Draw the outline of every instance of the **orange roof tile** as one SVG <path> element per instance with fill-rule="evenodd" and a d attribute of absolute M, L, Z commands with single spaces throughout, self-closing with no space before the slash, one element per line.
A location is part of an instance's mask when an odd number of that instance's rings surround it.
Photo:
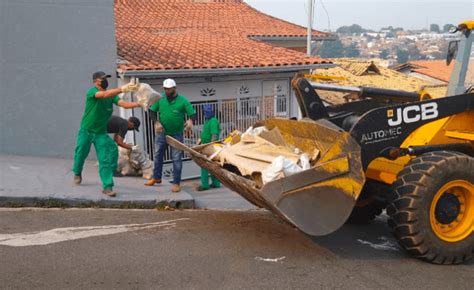
<path fill-rule="evenodd" d="M 303 37 L 307 34 L 305 28 L 261 13 L 240 0 L 115 0 L 116 35 L 119 60 L 118 68 L 122 70 L 158 70 L 262 67 L 319 64 L 327 62 L 317 57 L 306 57 L 303 53 L 288 49 L 274 46 L 264 42 L 252 39 L 252 36 L 270 36 Z M 325 37 L 329 35 L 315 30 L 312 35 L 320 37 Z"/>
<path fill-rule="evenodd" d="M 420 60 L 418 61 L 411 61 L 408 63 L 417 66 L 411 70 L 413 71 L 442 81 L 448 82 L 454 65 L 454 60 L 448 67 L 445 60 Z"/>

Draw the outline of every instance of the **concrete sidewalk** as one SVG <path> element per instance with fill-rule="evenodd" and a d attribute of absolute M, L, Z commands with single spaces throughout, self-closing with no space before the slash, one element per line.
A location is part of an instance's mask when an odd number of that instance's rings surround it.
<path fill-rule="evenodd" d="M 178 208 L 194 208 L 194 198 L 184 189 L 178 193 L 171 193 L 171 184 L 165 181 L 162 185 L 150 187 L 143 186 L 145 180 L 139 177 L 126 177 L 114 178 L 116 197 L 109 197 L 101 193 L 101 184 L 98 174 L 98 169 L 94 161 L 86 161 L 83 173 L 83 183 L 79 186 L 73 185 L 72 160 L 68 159 L 61 159 L 21 156 L 0 155 L 0 206 L 21 207 L 25 206 L 54 207 L 94 207 L 145 208 L 163 207 L 168 206 Z"/>
<path fill-rule="evenodd" d="M 227 209 L 256 209 L 256 207 L 234 192 L 225 187 L 200 192 L 195 189 L 199 184 L 199 180 L 182 181 L 182 191 L 178 193 L 171 193 L 171 184 L 164 180 L 162 185 L 150 187 L 143 186 L 145 180 L 140 177 L 124 177 L 114 178 L 116 197 L 111 198 L 101 193 L 101 184 L 98 174 L 98 169 L 95 161 L 86 161 L 83 173 L 83 183 L 79 186 L 73 185 L 73 174 L 71 170 L 72 160 L 51 158 L 7 155 L 0 154 L 0 207 L 98 207 L 121 208 L 151 208 L 168 206 L 176 208 Z"/>

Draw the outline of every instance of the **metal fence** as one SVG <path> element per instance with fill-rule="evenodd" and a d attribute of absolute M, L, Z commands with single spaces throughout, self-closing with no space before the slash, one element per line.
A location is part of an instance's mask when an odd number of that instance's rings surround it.
<path fill-rule="evenodd" d="M 285 95 L 279 96 L 253 97 L 219 100 L 213 100 L 192 102 L 192 105 L 196 112 L 196 115 L 192 132 L 185 132 L 184 139 L 184 143 L 189 146 L 196 145 L 200 136 L 204 122 L 203 105 L 208 104 L 212 105 L 220 124 L 221 133 L 219 138 L 224 138 L 230 134 L 234 130 L 244 131 L 258 121 L 274 117 L 288 118 L 290 109 L 289 106 L 289 97 Z M 153 160 L 154 140 L 155 136 L 154 127 L 148 112 L 144 112 L 144 120 L 145 150 Z M 170 150 L 166 150 L 164 160 L 165 164 L 171 162 Z M 189 156 L 186 153 L 183 160 L 190 160 Z"/>

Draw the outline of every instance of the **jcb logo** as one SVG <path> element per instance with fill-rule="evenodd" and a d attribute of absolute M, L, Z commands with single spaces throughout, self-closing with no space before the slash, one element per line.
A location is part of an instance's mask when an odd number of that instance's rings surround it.
<path fill-rule="evenodd" d="M 419 105 L 414 105 L 396 109 L 396 114 L 394 114 L 394 110 L 387 110 L 388 124 L 391 126 L 399 126 L 402 122 L 407 124 L 417 122 L 421 120 L 426 120 L 433 119 L 438 117 L 438 105 L 434 102 L 430 102 L 432 103 L 427 103 Z"/>

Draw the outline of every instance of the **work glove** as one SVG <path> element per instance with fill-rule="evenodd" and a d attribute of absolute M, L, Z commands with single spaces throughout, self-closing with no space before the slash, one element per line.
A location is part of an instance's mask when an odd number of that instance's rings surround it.
<path fill-rule="evenodd" d="M 137 98 L 137 102 L 143 109 L 147 110 L 148 108 L 147 104 L 148 100 L 145 98 L 138 96 Z"/>
<path fill-rule="evenodd" d="M 135 92 L 139 90 L 140 86 L 139 82 L 134 80 L 133 80 L 128 83 L 122 86 L 121 89 L 123 93 L 131 92 Z"/>
<path fill-rule="evenodd" d="M 193 124 L 191 119 L 188 119 L 185 124 L 185 128 L 184 128 L 186 132 L 191 132 Z"/>
<path fill-rule="evenodd" d="M 160 122 L 158 121 L 156 121 L 154 125 L 155 132 L 156 134 L 160 134 L 163 133 L 164 129 L 164 128 Z"/>

